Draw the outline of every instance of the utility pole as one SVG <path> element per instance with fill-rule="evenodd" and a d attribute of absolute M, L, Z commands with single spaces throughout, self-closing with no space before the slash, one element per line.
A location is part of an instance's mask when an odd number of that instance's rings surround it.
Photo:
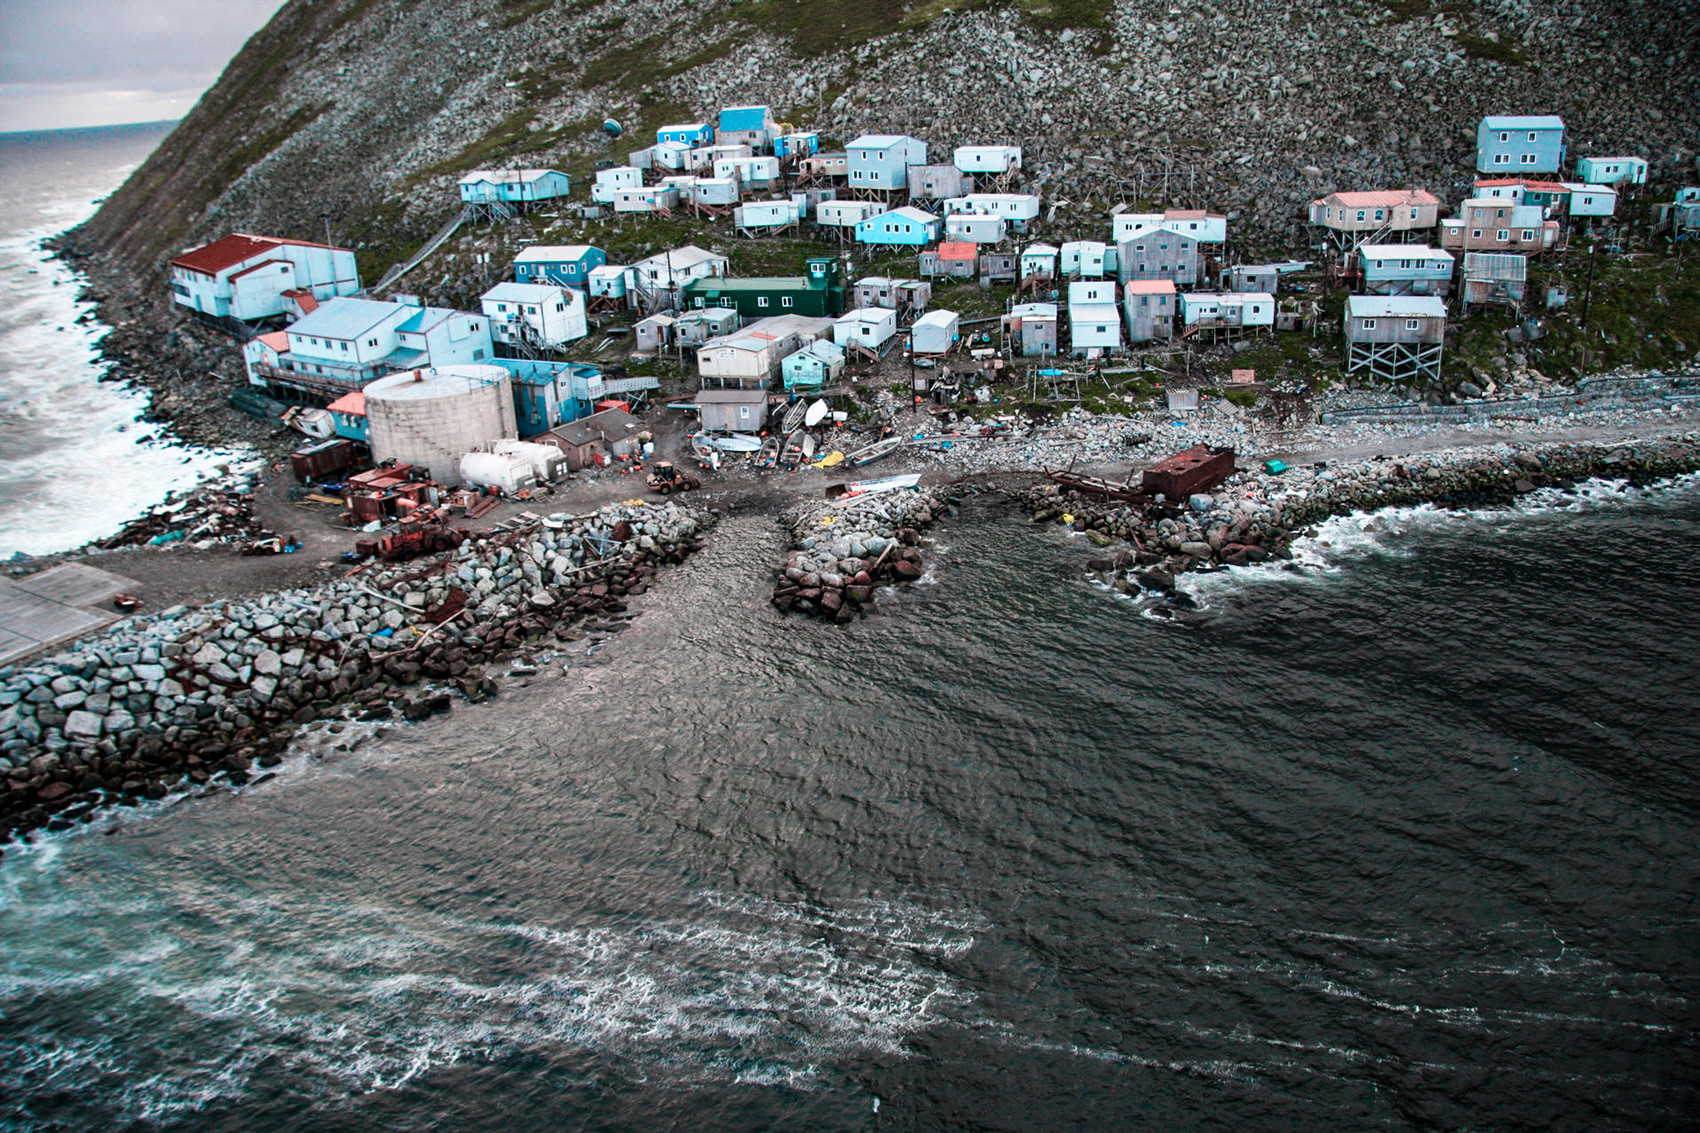
<path fill-rule="evenodd" d="M 1589 311 L 1591 303 L 1591 293 L 1597 259 L 1597 242 L 1590 241 L 1589 269 L 1585 287 L 1580 323 L 1582 358 L 1582 376 L 1586 377 L 1588 346 L 1587 330 Z"/>

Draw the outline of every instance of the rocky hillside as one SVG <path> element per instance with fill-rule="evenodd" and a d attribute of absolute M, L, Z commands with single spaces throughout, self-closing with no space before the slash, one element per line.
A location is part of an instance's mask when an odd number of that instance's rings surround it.
<path fill-rule="evenodd" d="M 1697 0 L 952 0 L 436 0 L 293 0 L 252 40 L 179 128 L 94 218 L 67 239 L 66 251 L 85 260 L 108 295 L 133 297 L 118 320 L 157 317 L 162 263 L 176 249 L 241 228 L 312 238 L 356 244 L 368 279 L 411 250 L 455 208 L 454 177 L 482 163 L 553 165 L 580 173 L 649 139 L 656 124 L 711 115 L 721 105 L 760 101 L 840 142 L 865 129 L 912 132 L 939 147 L 1009 139 L 1026 146 L 1028 177 L 1096 234 L 1109 200 L 1204 205 L 1236 215 L 1235 239 L 1244 251 L 1284 246 L 1304 202 L 1330 188 L 1422 185 L 1444 193 L 1468 184 L 1476 120 L 1490 112 L 1558 112 L 1567 120 L 1572 153 L 1644 153 L 1658 176 L 1692 178 L 1700 131 Z M 610 115 L 629 128 L 612 147 L 597 128 Z"/>

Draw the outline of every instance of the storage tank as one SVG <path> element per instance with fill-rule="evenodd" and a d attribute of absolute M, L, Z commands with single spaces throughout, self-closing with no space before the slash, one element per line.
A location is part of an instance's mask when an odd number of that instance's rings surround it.
<path fill-rule="evenodd" d="M 464 364 L 405 371 L 376 380 L 364 388 L 373 461 L 393 460 L 426 467 L 433 479 L 450 484 L 458 482 L 460 455 L 476 449 L 488 450 L 494 442 L 517 436 L 517 420 L 509 370 L 495 365 Z"/>
<path fill-rule="evenodd" d="M 482 488 L 495 487 L 508 495 L 533 486 L 537 483 L 531 460 L 519 454 L 486 452 L 467 452 L 459 460 L 459 483 Z"/>
<path fill-rule="evenodd" d="M 502 440 L 491 447 L 495 454 L 519 456 L 529 461 L 536 477 L 540 483 L 551 483 L 567 472 L 566 457 L 561 449 L 553 445 L 514 440 Z"/>

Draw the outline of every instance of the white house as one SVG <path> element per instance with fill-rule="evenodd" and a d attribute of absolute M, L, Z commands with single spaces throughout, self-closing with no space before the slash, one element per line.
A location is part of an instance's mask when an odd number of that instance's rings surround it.
<path fill-rule="evenodd" d="M 1115 299 L 1117 284 L 1110 281 L 1079 281 L 1070 284 L 1068 309 L 1070 328 L 1070 350 L 1075 357 L 1096 358 L 1107 352 L 1119 349 L 1122 344 L 1122 320 Z"/>
<path fill-rule="evenodd" d="M 1063 275 L 1090 278 L 1101 278 L 1105 273 L 1105 259 L 1107 247 L 1104 243 L 1093 241 L 1071 241 L 1063 244 L 1060 249 L 1059 266 Z"/>
<path fill-rule="evenodd" d="M 699 205 L 721 207 L 736 204 L 742 197 L 742 184 L 737 178 L 702 178 L 698 177 L 684 192 L 692 202 Z"/>
<path fill-rule="evenodd" d="M 627 294 L 630 268 L 621 265 L 603 264 L 590 269 L 587 275 L 587 289 L 590 297 L 604 299 L 624 299 Z"/>
<path fill-rule="evenodd" d="M 797 201 L 787 199 L 777 199 L 744 203 L 735 209 L 733 215 L 734 226 L 743 230 L 775 229 L 798 223 L 801 215 Z"/>
<path fill-rule="evenodd" d="M 1112 241 L 1118 245 L 1140 238 L 1152 232 L 1160 231 L 1187 236 L 1201 243 L 1221 243 L 1226 241 L 1226 217 L 1203 210 L 1171 209 L 1161 213 L 1146 213 L 1124 212 L 1112 216 Z"/>
<path fill-rule="evenodd" d="M 953 164 L 964 173 L 977 174 L 1002 174 L 1020 171 L 1022 163 L 1022 147 L 1013 145 L 990 145 L 986 146 L 964 146 L 955 148 L 953 152 Z"/>
<path fill-rule="evenodd" d="M 888 191 L 906 189 L 908 184 L 908 166 L 927 164 L 927 144 L 921 140 L 905 135 L 866 134 L 855 139 L 846 147 L 849 185 L 854 188 Z"/>
<path fill-rule="evenodd" d="M 753 188 L 768 188 L 780 177 L 780 163 L 778 157 L 762 155 L 719 158 L 713 162 L 713 177 L 718 178 L 735 179 L 745 186 Z"/>
<path fill-rule="evenodd" d="M 621 189 L 640 188 L 643 184 L 643 171 L 630 165 L 598 170 L 595 175 L 595 181 L 591 188 L 591 199 L 599 203 L 610 204 L 614 202 L 616 192 Z"/>
<path fill-rule="evenodd" d="M 822 200 L 815 207 L 815 222 L 825 227 L 853 228 L 862 222 L 886 210 L 880 202 L 861 200 Z"/>
<path fill-rule="evenodd" d="M 1028 246 L 1022 250 L 1020 261 L 1020 278 L 1025 281 L 1030 278 L 1056 278 L 1059 254 L 1059 249 L 1049 244 L 1035 243 Z"/>
<path fill-rule="evenodd" d="M 680 193 L 677 187 L 669 185 L 656 185 L 617 188 L 613 193 L 612 202 L 615 213 L 641 213 L 676 208 L 680 201 Z"/>
<path fill-rule="evenodd" d="M 552 348 L 587 336 L 588 328 L 584 295 L 577 290 L 555 285 L 532 283 L 502 282 L 483 294 L 481 304 L 484 315 L 489 319 L 492 335 L 496 341 L 511 345 L 528 345 Z"/>
<path fill-rule="evenodd" d="M 253 340 L 243 348 L 250 382 L 257 385 L 277 384 L 318 393 L 348 391 L 380 376 L 403 369 L 488 361 L 493 352 L 490 322 L 479 314 L 401 303 L 390 303 L 336 296 L 292 324 L 283 334 L 282 349 Z"/>
<path fill-rule="evenodd" d="M 897 333 L 897 311 L 882 307 L 862 307 L 846 313 L 833 323 L 833 341 L 842 347 L 857 345 L 877 351 Z"/>
<path fill-rule="evenodd" d="M 1578 162 L 1578 174 L 1582 182 L 1595 185 L 1643 184 L 1647 181 L 1648 163 L 1644 158 L 1629 156 L 1617 157 L 1583 157 Z"/>
<path fill-rule="evenodd" d="M 1580 183 L 1565 183 L 1565 187 L 1570 190 L 1568 198 L 1568 215 L 1575 217 L 1609 217 L 1614 215 L 1617 201 L 1617 193 L 1614 188 L 1604 185 Z"/>
<path fill-rule="evenodd" d="M 1041 204 L 1038 194 L 1014 193 L 970 193 L 945 200 L 944 209 L 946 216 L 956 213 L 971 213 L 1000 216 L 1007 222 L 1011 231 L 1025 232 L 1030 223 L 1039 217 Z"/>
<path fill-rule="evenodd" d="M 976 213 L 953 213 L 944 218 L 946 240 L 994 245 L 1002 242 L 1006 236 L 1007 222 L 1003 217 Z"/>
<path fill-rule="evenodd" d="M 248 321 L 279 316 L 285 313 L 287 292 L 303 293 L 315 301 L 353 294 L 361 289 L 353 251 L 332 246 L 279 238 L 237 233 L 184 253 L 170 260 L 172 301 L 205 314 Z"/>
<path fill-rule="evenodd" d="M 1365 293 L 1388 295 L 1445 295 L 1449 292 L 1456 261 L 1451 254 L 1441 249 L 1409 244 L 1364 244 L 1357 249 L 1358 264 L 1363 276 Z"/>
<path fill-rule="evenodd" d="M 958 313 L 945 309 L 936 309 L 917 318 L 910 328 L 910 342 L 912 353 L 916 355 L 941 355 L 951 350 L 960 337 Z"/>
<path fill-rule="evenodd" d="M 676 289 L 693 280 L 726 275 L 729 262 L 727 258 L 692 245 L 687 245 L 642 259 L 627 269 L 628 281 L 648 290 L 663 289 Z"/>
<path fill-rule="evenodd" d="M 729 335 L 704 342 L 696 351 L 702 387 L 707 388 L 766 388 L 787 357 L 829 333 L 833 320 L 793 315 L 783 315 L 756 320 L 741 330 Z"/>
<path fill-rule="evenodd" d="M 704 163 L 701 152 L 682 142 L 670 141 L 659 143 L 651 148 L 652 162 L 656 168 L 685 173 L 694 172 L 702 168 Z"/>
<path fill-rule="evenodd" d="M 1193 292 L 1179 294 L 1179 304 L 1183 325 L 1225 328 L 1245 328 L 1270 327 L 1274 325 L 1276 306 L 1274 296 L 1266 293 Z"/>

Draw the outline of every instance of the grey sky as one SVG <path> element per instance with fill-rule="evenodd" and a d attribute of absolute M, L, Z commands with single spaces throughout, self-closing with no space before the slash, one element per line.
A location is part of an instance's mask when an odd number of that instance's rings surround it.
<path fill-rule="evenodd" d="M 0 45 L 0 132 L 126 123 L 178 118 L 185 114 L 251 34 L 263 26 L 284 0 L 5 0 Z"/>

